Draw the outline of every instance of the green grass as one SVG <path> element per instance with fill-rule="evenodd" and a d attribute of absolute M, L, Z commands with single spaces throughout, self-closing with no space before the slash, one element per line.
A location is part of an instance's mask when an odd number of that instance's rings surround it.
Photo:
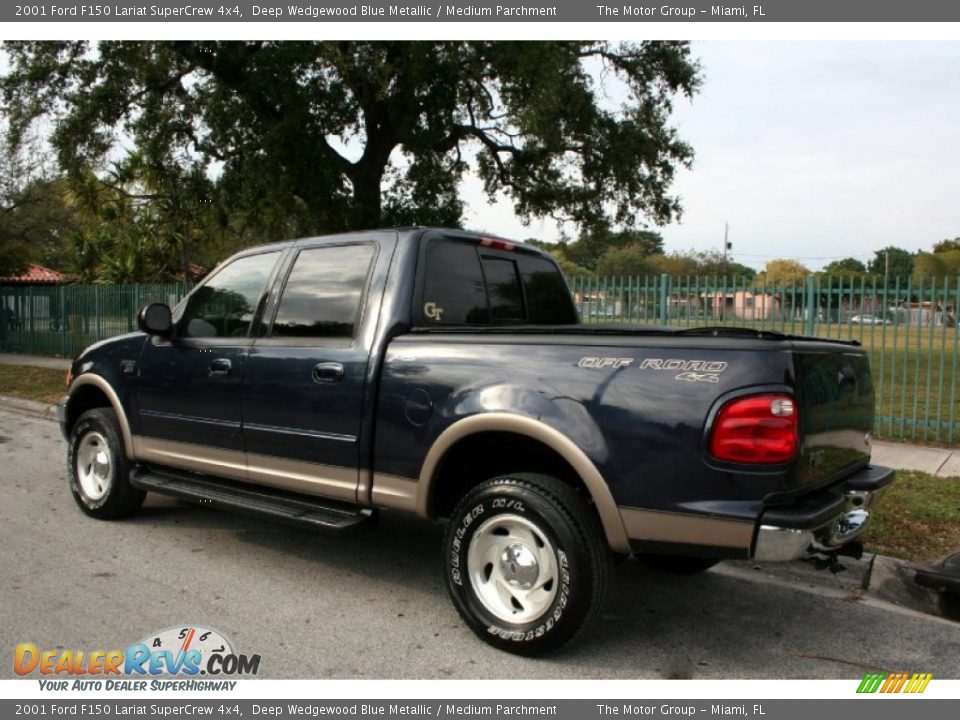
<path fill-rule="evenodd" d="M 65 373 L 59 370 L 0 364 L 0 395 L 51 403 L 55 402 L 66 392 Z"/>
<path fill-rule="evenodd" d="M 939 559 L 960 547 L 960 477 L 942 478 L 916 471 L 898 471 L 896 479 L 877 505 L 873 520 L 864 537 L 866 550 L 918 562 L 929 562 Z"/>

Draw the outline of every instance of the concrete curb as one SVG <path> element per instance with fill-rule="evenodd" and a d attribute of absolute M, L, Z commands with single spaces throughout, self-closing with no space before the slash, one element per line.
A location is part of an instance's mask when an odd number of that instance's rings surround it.
<path fill-rule="evenodd" d="M 943 617 L 939 608 L 939 594 L 914 583 L 914 572 L 919 565 L 902 559 L 880 555 L 866 555 L 859 560 L 846 557 L 838 559 L 843 571 L 833 574 L 827 569 L 818 569 L 809 562 L 801 561 L 786 563 L 763 563 L 752 561 L 727 561 L 712 571 L 747 579 L 793 588 L 799 591 L 851 602 L 863 602 L 875 605 L 895 606 L 904 612 L 934 616 L 955 628 L 953 621 Z"/>
<path fill-rule="evenodd" d="M 15 412 L 21 414 L 48 420 L 57 421 L 56 405 L 35 401 L 6 396 L 0 396 L 0 409 Z"/>

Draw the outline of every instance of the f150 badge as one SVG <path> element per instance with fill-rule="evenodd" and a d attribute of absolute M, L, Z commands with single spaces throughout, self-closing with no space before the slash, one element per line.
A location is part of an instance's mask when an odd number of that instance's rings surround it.
<path fill-rule="evenodd" d="M 675 376 L 675 381 L 719 383 L 719 376 L 728 368 L 728 363 L 720 361 L 671 359 L 647 358 L 641 362 L 640 370 L 654 370 L 674 372 L 680 371 Z"/>

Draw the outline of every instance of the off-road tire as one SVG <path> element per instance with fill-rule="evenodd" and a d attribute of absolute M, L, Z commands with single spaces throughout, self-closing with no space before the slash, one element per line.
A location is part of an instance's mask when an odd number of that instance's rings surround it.
<path fill-rule="evenodd" d="M 118 422 L 113 409 L 97 408 L 85 412 L 74 425 L 70 434 L 68 452 L 68 479 L 71 492 L 80 509 L 91 517 L 107 520 L 123 518 L 135 512 L 141 506 L 146 493 L 132 486 L 129 479 L 132 466 L 125 453 Z"/>
<path fill-rule="evenodd" d="M 596 512 L 575 489 L 547 475 L 524 473 L 494 478 L 472 488 L 454 509 L 445 534 L 443 567 L 449 593 L 460 615 L 477 636 L 494 647 L 519 655 L 534 656 L 552 652 L 583 634 L 599 616 L 607 589 L 612 556 Z"/>

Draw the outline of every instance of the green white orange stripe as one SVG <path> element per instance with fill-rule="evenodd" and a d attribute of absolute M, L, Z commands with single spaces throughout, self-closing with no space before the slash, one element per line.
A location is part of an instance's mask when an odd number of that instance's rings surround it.
<path fill-rule="evenodd" d="M 896 673 L 867 673 L 857 689 L 856 693 L 906 693 L 917 694 L 923 692 L 933 677 L 932 673 L 911 673 L 900 672 Z"/>

